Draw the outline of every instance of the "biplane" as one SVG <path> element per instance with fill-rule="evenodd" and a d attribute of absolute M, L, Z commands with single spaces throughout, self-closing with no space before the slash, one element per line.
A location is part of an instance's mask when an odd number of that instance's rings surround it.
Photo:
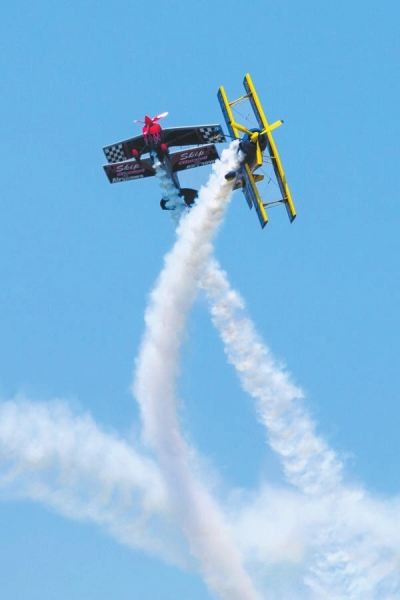
<path fill-rule="evenodd" d="M 177 173 L 184 170 L 210 164 L 219 158 L 215 143 L 227 142 L 225 136 L 220 125 L 203 125 L 188 127 L 162 128 L 158 122 L 169 113 L 163 113 L 151 118 L 146 116 L 144 121 L 134 121 L 143 123 L 142 134 L 124 141 L 103 148 L 108 164 L 103 166 L 110 183 L 141 179 L 159 174 L 164 187 L 172 189 L 167 198 L 162 198 L 160 205 L 163 210 L 174 210 L 179 207 L 191 206 L 197 196 L 197 190 L 189 188 L 181 188 Z M 170 153 L 170 148 L 178 146 L 188 148 Z"/>
<path fill-rule="evenodd" d="M 235 181 L 234 189 L 241 188 L 251 209 L 254 204 L 262 229 L 268 222 L 266 207 L 272 204 L 283 203 L 286 207 L 289 218 L 291 222 L 296 218 L 296 212 L 277 149 L 271 132 L 284 122 L 280 121 L 269 124 L 264 113 L 257 94 L 249 74 L 246 74 L 243 83 L 247 94 L 229 103 L 223 86 L 219 88 L 218 97 L 229 132 L 233 139 L 239 139 L 239 149 L 242 153 L 242 160 L 239 168 L 226 174 L 225 179 Z M 258 182 L 264 179 L 264 175 L 254 172 L 262 166 L 264 161 L 271 163 L 279 190 L 282 197 L 270 202 L 263 203 L 257 186 Z M 250 102 L 258 127 L 250 130 L 235 121 L 231 107 L 246 100 Z M 241 139 L 239 132 L 245 133 Z"/>

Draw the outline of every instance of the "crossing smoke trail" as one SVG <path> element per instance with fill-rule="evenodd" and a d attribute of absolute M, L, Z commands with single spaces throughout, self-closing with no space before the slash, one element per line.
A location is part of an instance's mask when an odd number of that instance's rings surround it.
<path fill-rule="evenodd" d="M 231 598 L 258 598 L 241 567 L 241 557 L 232 542 L 231 531 L 238 547 L 265 588 L 266 597 L 271 599 L 322 600 L 394 600 L 400 598 L 400 497 L 392 500 L 371 498 L 363 490 L 344 486 L 341 463 L 314 431 L 314 425 L 300 405 L 302 393 L 274 360 L 243 313 L 244 303 L 238 294 L 231 290 L 226 276 L 215 261 L 204 271 L 204 259 L 209 260 L 210 244 L 200 251 L 201 244 L 210 240 L 223 211 L 208 196 L 203 203 L 211 203 L 190 227 L 179 232 L 184 246 L 175 258 L 183 261 L 164 288 L 166 311 L 154 301 L 149 310 L 152 321 L 147 332 L 156 357 L 154 372 L 147 373 L 144 383 L 156 397 L 150 396 L 153 406 L 148 408 L 144 389 L 142 410 L 146 410 L 146 437 L 151 445 L 155 435 L 162 469 L 132 442 L 101 430 L 88 415 L 74 415 L 64 402 L 34 403 L 20 397 L 10 402 L 0 402 L 0 499 L 26 498 L 40 502 L 67 517 L 95 523 L 123 544 L 162 556 L 165 560 L 190 569 L 200 560 L 208 583 L 222 595 Z M 256 399 L 260 420 L 266 425 L 272 446 L 281 458 L 287 477 L 298 489 L 275 489 L 267 485 L 256 492 L 238 496 L 236 489 L 222 512 L 196 476 L 196 456 L 180 434 L 173 397 L 174 379 L 169 376 L 177 370 L 177 356 L 185 319 L 202 273 L 204 287 L 210 298 L 214 323 L 220 329 L 230 361 L 235 365 L 245 388 Z M 206 192 L 219 194 L 221 204 L 227 202 L 227 188 L 221 190 L 218 183 Z M 308 568 L 307 589 L 300 581 L 302 570 Z M 188 557 L 187 543 L 181 532 L 189 538 L 193 557 Z M 152 376 L 161 377 L 152 389 Z M 159 311 L 157 323 L 153 320 L 155 308 Z M 176 292 L 177 284 L 184 286 L 184 292 Z M 310 544 L 315 559 L 310 562 Z M 167 395 L 159 388 L 166 383 Z M 170 268 L 178 265 L 169 258 Z M 178 323 L 180 331 L 170 331 Z"/>
<path fill-rule="evenodd" d="M 60 401 L 49 403 L 30 402 L 23 397 L 19 397 L 12 401 L 0 402 L 0 498 L 26 498 L 42 503 L 69 518 L 96 523 L 124 544 L 162 555 L 167 560 L 182 563 L 180 548 L 174 549 L 174 542 L 180 543 L 166 525 L 169 514 L 166 492 L 158 467 L 150 458 L 139 452 L 118 436 L 103 432 L 88 415 L 73 415 L 67 405 Z"/>
<path fill-rule="evenodd" d="M 137 362 L 133 391 L 139 403 L 144 427 L 144 440 L 156 452 L 176 518 L 189 541 L 191 552 L 199 561 L 204 578 L 209 587 L 228 600 L 255 600 L 259 597 L 243 567 L 241 557 L 233 542 L 232 534 L 219 508 L 198 476 L 193 475 L 195 468 L 194 453 L 180 433 L 175 396 L 175 384 L 178 373 L 179 351 L 185 323 L 198 290 L 198 284 L 212 249 L 212 239 L 222 219 L 232 191 L 232 185 L 225 180 L 225 173 L 237 167 L 237 141 L 222 153 L 222 161 L 215 164 L 208 185 L 200 190 L 198 204 L 180 220 L 174 247 L 165 259 L 165 266 L 153 291 L 145 316 L 146 328 Z"/>
<path fill-rule="evenodd" d="M 316 556 L 305 581 L 319 600 L 345 599 L 354 600 L 391 600 L 399 597 L 400 589 L 398 548 L 388 546 L 377 531 L 373 531 L 362 520 L 369 510 L 368 501 L 363 490 L 347 488 L 343 484 L 342 465 L 335 454 L 315 432 L 314 424 L 298 401 L 303 397 L 302 391 L 292 384 L 287 373 L 277 365 L 270 352 L 256 332 L 252 323 L 243 313 L 244 303 L 238 293 L 231 289 L 226 276 L 215 260 L 211 260 L 201 284 L 209 298 L 213 322 L 220 332 L 229 361 L 234 365 L 244 389 L 256 400 L 259 419 L 266 427 L 271 448 L 280 456 L 287 480 L 308 496 L 317 498 L 325 513 L 330 515 L 329 523 L 320 532 L 314 543 Z"/>

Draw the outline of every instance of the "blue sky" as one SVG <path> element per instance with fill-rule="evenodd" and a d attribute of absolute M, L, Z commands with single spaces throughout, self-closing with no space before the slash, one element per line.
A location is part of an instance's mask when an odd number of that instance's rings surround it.
<path fill-rule="evenodd" d="M 131 1 L 51 3 L 44 0 L 38 5 L 16 1 L 3 11 L 1 24 L 3 92 L 0 99 L 3 141 L 0 147 L 2 170 L 2 210 L 0 248 L 1 307 L 0 326 L 2 337 L 0 392 L 4 403 L 22 395 L 34 405 L 62 400 L 74 416 L 89 413 L 99 429 L 136 445 L 141 429 L 138 407 L 129 391 L 143 330 L 147 299 L 175 237 L 169 215 L 159 209 L 160 192 L 157 181 L 148 180 L 110 186 L 102 170 L 103 146 L 140 132 L 133 120 L 169 110 L 165 126 L 223 122 L 216 94 L 222 84 L 231 98 L 241 95 L 243 74 L 250 71 L 269 120 L 286 122 L 274 133 L 299 216 L 290 226 L 284 210 L 271 209 L 269 224 L 263 232 L 238 191 L 234 196 L 215 244 L 215 253 L 233 284 L 245 298 L 249 315 L 276 358 L 286 364 L 294 382 L 306 392 L 305 405 L 317 424 L 317 431 L 344 461 L 347 480 L 364 487 L 378 501 L 394 502 L 398 500 L 399 412 L 399 283 L 398 279 L 400 206 L 396 182 L 399 149 L 398 4 L 391 0 L 380 6 L 357 2 L 287 2 L 271 6 L 256 0 L 251 7 L 173 2 L 141 8 Z M 91 522 L 66 517 L 42 502 L 33 502 L 18 479 L 10 486 L 2 479 L 0 580 L 7 600 L 66 599 L 144 598 L 158 600 L 188 596 L 195 600 L 215 597 L 192 565 L 181 568 L 155 553 L 127 547 Z M 203 459 L 205 468 L 224 490 L 257 490 L 263 481 L 274 486 L 286 486 L 278 458 L 268 448 L 263 427 L 257 422 L 253 402 L 241 388 L 211 322 L 205 299 L 200 297 L 191 313 L 185 337 L 179 384 L 182 428 Z M 182 177 L 182 182 L 194 187 L 205 184 L 209 171 L 204 167 Z M 2 445 L 2 464 L 6 470 L 10 455 Z"/>

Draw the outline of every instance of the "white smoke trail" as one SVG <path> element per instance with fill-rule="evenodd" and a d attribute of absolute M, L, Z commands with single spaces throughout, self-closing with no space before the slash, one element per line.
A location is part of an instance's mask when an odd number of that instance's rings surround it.
<path fill-rule="evenodd" d="M 303 397 L 302 391 L 291 383 L 289 376 L 275 361 L 270 352 L 256 332 L 252 323 L 243 313 L 244 303 L 238 293 L 231 289 L 225 273 L 220 268 L 216 261 L 211 261 L 201 284 L 210 300 L 213 322 L 220 332 L 229 361 L 234 365 L 243 387 L 257 402 L 258 415 L 268 432 L 270 446 L 280 456 L 287 479 L 304 493 L 319 500 L 325 513 L 330 515 L 330 524 L 321 530 L 315 541 L 317 556 L 306 581 L 318 599 L 361 599 L 395 598 L 400 586 L 398 552 L 384 544 L 382 540 L 368 529 L 355 525 L 355 517 L 365 503 L 365 493 L 361 490 L 345 489 L 342 477 L 342 465 L 335 454 L 315 432 L 315 425 L 298 401 Z"/>
<path fill-rule="evenodd" d="M 171 179 L 166 172 L 161 163 L 157 160 L 154 166 L 157 176 L 160 182 L 160 186 L 163 191 L 163 198 L 165 196 L 169 201 L 168 208 L 171 212 L 171 217 L 177 227 L 182 216 L 187 212 L 188 208 L 185 204 L 183 198 L 179 197 L 178 192 Z"/>
<path fill-rule="evenodd" d="M 66 406 L 60 403 L 47 405 L 22 401 L 0 403 L 0 497 L 27 498 L 42 502 L 68 517 L 97 523 L 124 544 L 159 554 L 169 561 L 187 565 L 173 522 L 174 517 L 188 538 L 193 555 L 200 561 L 208 584 L 226 598 L 237 600 L 259 598 L 242 567 L 242 555 L 260 571 L 268 562 L 267 577 L 281 562 L 283 579 L 288 577 L 289 565 L 310 567 L 310 544 L 317 553 L 305 580 L 317 600 L 394 600 L 400 598 L 400 501 L 387 502 L 372 500 L 363 490 L 346 487 L 343 481 L 342 466 L 335 454 L 315 432 L 315 425 L 300 404 L 302 393 L 275 361 L 243 313 L 244 303 L 238 294 L 231 290 L 225 274 L 212 261 L 202 283 L 210 298 L 214 322 L 220 330 L 230 361 L 235 365 L 244 387 L 257 401 L 259 418 L 267 428 L 271 446 L 281 458 L 288 480 L 300 490 L 298 495 L 270 489 L 259 495 L 253 494 L 254 506 L 242 505 L 234 515 L 231 507 L 218 508 L 197 473 L 196 456 L 180 433 L 174 395 L 174 385 L 178 370 L 178 354 L 185 322 L 211 251 L 211 241 L 229 198 L 230 186 L 222 178 L 232 164 L 217 165 L 217 175 L 206 190 L 201 191 L 199 204 L 182 222 L 175 247 L 166 259 L 166 267 L 153 294 L 152 303 L 146 315 L 147 329 L 138 366 L 137 388 L 145 427 L 145 439 L 158 453 L 162 471 L 146 456 L 140 454 L 118 437 L 102 432 L 88 416 L 74 417 Z M 276 580 L 268 582 L 269 598 L 309 598 L 297 583 L 297 572 L 290 581 L 290 595 L 272 587 Z M 287 522 L 295 515 L 296 525 Z M 176 193 L 167 186 L 166 194 Z M 235 158 L 224 157 L 226 164 Z"/>
<path fill-rule="evenodd" d="M 243 315 L 244 302 L 238 293 L 231 289 L 225 273 L 219 267 L 217 261 L 212 260 L 201 283 L 211 303 L 211 311 L 213 322 L 220 332 L 229 361 L 234 365 L 239 375 L 243 388 L 258 401 L 257 407 L 260 420 L 268 428 L 270 444 L 273 449 L 282 459 L 287 479 L 305 493 L 318 495 L 336 489 L 341 480 L 342 465 L 323 440 L 315 435 L 313 423 L 297 401 L 303 397 L 303 392 L 291 383 L 289 376 L 276 362 L 268 349 L 256 332 L 253 323 Z"/>
<path fill-rule="evenodd" d="M 39 502 L 69 518 L 95 523 L 125 545 L 157 555 L 184 568 L 196 569 L 194 560 L 190 561 L 187 545 L 180 536 L 173 520 L 162 478 L 155 464 L 117 436 L 103 433 L 88 415 L 74 416 L 65 404 L 59 402 L 46 404 L 21 400 L 0 403 L 0 500 L 24 498 Z M 247 493 L 235 491 L 230 503 L 224 505 L 224 514 L 232 529 L 236 543 L 257 576 L 260 589 L 264 589 L 265 597 L 272 599 L 310 600 L 310 593 L 301 582 L 302 574 L 307 567 L 313 540 L 319 531 L 327 529 L 331 523 L 329 507 L 320 502 L 319 498 L 288 489 L 284 490 L 265 486 L 260 490 Z M 340 509 L 351 538 L 361 538 L 356 560 L 364 560 L 369 569 L 364 593 L 352 591 L 346 598 L 357 597 L 369 600 L 394 599 L 399 597 L 398 579 L 400 548 L 400 499 L 380 500 L 349 493 L 341 503 Z M 371 560 L 380 548 L 387 548 L 388 561 Z M 332 583 L 330 598 L 342 598 Z M 327 597 L 315 589 L 317 599 Z M 373 580 L 374 594 L 369 592 Z"/>
<path fill-rule="evenodd" d="M 165 487 L 158 468 L 151 459 L 135 451 L 132 446 L 114 435 L 101 431 L 89 415 L 74 416 L 65 404 L 58 401 L 47 404 L 30 402 L 22 397 L 14 401 L 0 402 L 0 498 L 27 498 L 44 504 L 69 518 L 96 523 L 126 545 L 155 553 L 170 561 L 182 564 L 185 549 L 173 547 L 175 543 L 182 546 L 182 540 L 178 540 L 175 532 L 170 531 L 166 523 L 171 519 Z"/>
<path fill-rule="evenodd" d="M 237 142 L 223 152 L 221 162 L 216 163 L 207 187 L 200 190 L 198 204 L 181 219 L 177 232 L 177 239 L 172 251 L 165 257 L 165 265 L 154 290 L 145 317 L 146 329 L 137 363 L 137 369 L 133 391 L 139 403 L 144 426 L 144 440 L 155 450 L 163 473 L 175 515 L 188 539 L 192 553 L 199 561 L 206 583 L 224 598 L 231 600 L 252 600 L 259 597 L 242 565 L 242 558 L 234 545 L 232 535 L 221 511 L 198 476 L 194 475 L 194 453 L 180 433 L 175 394 L 175 384 L 178 373 L 179 351 L 183 332 L 187 317 L 198 290 L 198 284 L 212 249 L 211 241 L 221 221 L 232 191 L 232 185 L 225 180 L 225 173 L 237 167 Z"/>

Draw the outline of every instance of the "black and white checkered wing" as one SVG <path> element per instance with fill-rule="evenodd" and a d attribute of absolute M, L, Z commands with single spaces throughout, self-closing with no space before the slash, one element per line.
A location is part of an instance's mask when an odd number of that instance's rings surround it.
<path fill-rule="evenodd" d="M 112 164 L 132 159 L 132 150 L 136 150 L 140 156 L 143 152 L 149 151 L 144 141 L 143 135 L 132 138 L 116 143 L 103 148 L 104 153 L 108 162 Z"/>
<path fill-rule="evenodd" d="M 127 158 L 124 151 L 123 143 L 117 143 L 103 148 L 104 153 L 108 162 L 111 163 L 117 163 L 126 160 Z"/>
<path fill-rule="evenodd" d="M 202 138 L 204 143 L 223 143 L 227 141 L 220 125 L 211 125 L 209 126 L 205 126 L 199 127 L 199 132 Z"/>

